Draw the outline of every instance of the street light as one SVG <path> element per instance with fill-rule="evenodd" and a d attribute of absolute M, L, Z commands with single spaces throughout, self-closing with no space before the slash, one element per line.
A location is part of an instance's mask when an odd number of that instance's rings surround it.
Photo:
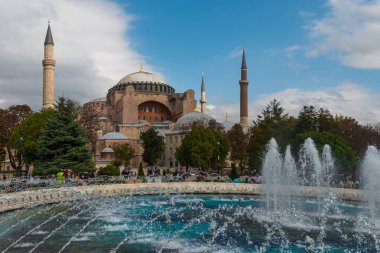
<path fill-rule="evenodd" d="M 4 168 L 4 174 L 6 170 L 6 150 L 5 146 L 3 150 L 4 160 L 3 159 L 4 167 L 3 165 Z"/>
<path fill-rule="evenodd" d="M 22 157 L 22 147 L 24 139 L 22 137 L 20 138 L 19 139 L 20 145 L 19 150 L 20 154 L 19 158 L 18 171 L 18 176 L 21 176 L 22 174 L 22 160 L 23 162 Z"/>
<path fill-rule="evenodd" d="M 217 145 L 217 150 L 218 154 L 217 159 L 218 159 L 217 168 L 219 175 L 220 173 L 219 162 L 220 156 L 219 158 L 220 152 L 220 147 L 219 149 L 220 145 L 220 143 L 218 140 Z"/>

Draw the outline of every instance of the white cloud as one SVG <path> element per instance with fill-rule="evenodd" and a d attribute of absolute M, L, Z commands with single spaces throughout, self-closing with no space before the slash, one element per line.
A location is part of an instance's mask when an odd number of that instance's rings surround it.
<path fill-rule="evenodd" d="M 240 45 L 238 48 L 237 46 L 234 50 L 233 49 L 230 53 L 228 57 L 230 59 L 235 58 L 242 55 L 242 51 L 243 49 Z"/>
<path fill-rule="evenodd" d="M 322 107 L 329 110 L 333 114 L 341 114 L 353 117 L 363 124 L 380 121 L 380 105 L 379 94 L 356 84 L 350 82 L 346 82 L 330 89 L 327 89 L 314 91 L 298 89 L 286 89 L 282 91 L 270 94 L 263 95 L 254 99 L 250 98 L 249 111 L 249 121 L 255 120 L 267 104 L 275 98 L 279 101 L 289 115 L 297 116 L 301 108 L 305 105 L 312 105 L 318 108 Z M 239 122 L 239 104 L 226 104 L 221 106 L 211 105 L 207 105 L 207 112 L 219 121 L 224 122 L 226 112 L 228 113 L 230 121 Z"/>
<path fill-rule="evenodd" d="M 306 54 L 311 57 L 315 57 L 324 54 L 330 55 L 332 53 L 344 64 L 348 66 L 360 68 L 380 68 L 380 0 L 367 1 L 359 0 L 354 0 L 350 1 L 344 0 L 328 0 L 329 13 L 322 18 L 314 21 L 307 27 L 309 31 L 313 44 Z"/>
<path fill-rule="evenodd" d="M 315 16 L 315 13 L 302 10 L 299 12 L 299 14 L 300 16 L 306 18 L 312 17 Z"/>
<path fill-rule="evenodd" d="M 1 13 L 0 18 L 0 67 L 0 97 L 2 107 L 14 104 L 28 103 L 36 110 L 40 110 L 42 98 L 42 72 L 43 44 L 47 27 L 47 20 L 50 19 L 55 46 L 56 62 L 56 96 L 65 95 L 83 102 L 90 99 L 105 96 L 109 88 L 125 75 L 138 70 L 140 62 L 145 58 L 135 51 L 128 35 L 133 17 L 115 3 L 105 0 L 84 1 L 66 0 L 57 1 L 51 0 L 37 0 L 29 1 L 14 0 L 0 2 Z M 151 66 L 145 64 L 144 69 L 151 70 Z"/>

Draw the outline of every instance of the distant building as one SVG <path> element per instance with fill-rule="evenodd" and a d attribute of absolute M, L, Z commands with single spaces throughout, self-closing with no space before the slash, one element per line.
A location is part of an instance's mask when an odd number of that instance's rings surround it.
<path fill-rule="evenodd" d="M 139 138 L 140 133 L 151 127 L 155 128 L 160 134 L 166 138 L 165 152 L 158 164 L 173 167 L 178 165 L 174 155 L 176 150 L 180 145 L 185 134 L 191 130 L 191 125 L 197 121 L 208 122 L 213 118 L 206 113 L 206 99 L 204 79 L 202 74 L 200 105 L 201 103 L 201 113 L 198 109 L 193 89 L 189 89 L 182 93 L 176 93 L 174 88 L 157 75 L 145 71 L 141 65 L 140 70 L 127 75 L 109 89 L 105 97 L 94 99 L 83 104 L 83 108 L 97 111 L 99 122 L 97 131 L 98 137 L 95 147 L 92 147 L 93 155 L 97 167 L 101 167 L 115 159 L 112 148 L 114 144 L 129 143 L 135 150 L 136 155 L 131 161 L 131 167 L 137 167 L 142 160 L 142 144 Z M 54 77 L 55 63 L 53 38 L 49 22 L 44 44 L 43 77 L 43 108 L 49 108 L 54 106 Z M 245 61 L 245 51 L 244 49 L 242 61 L 240 87 L 240 98 L 241 102 L 240 111 L 240 122 L 246 130 L 248 126 L 248 90 L 247 69 Z M 232 123 L 226 118 L 225 126 L 227 130 L 232 127 Z"/>

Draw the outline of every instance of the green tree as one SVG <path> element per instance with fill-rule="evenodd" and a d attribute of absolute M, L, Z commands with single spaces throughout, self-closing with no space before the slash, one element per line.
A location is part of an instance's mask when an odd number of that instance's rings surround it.
<path fill-rule="evenodd" d="M 150 165 L 154 165 L 157 159 L 161 157 L 164 151 L 164 137 L 160 135 L 160 133 L 153 128 L 150 128 L 146 131 L 141 133 L 139 138 L 143 141 L 143 145 L 144 151 L 142 155 L 144 161 Z"/>
<path fill-rule="evenodd" d="M 342 137 L 349 142 L 351 147 L 356 155 L 359 157 L 363 156 L 369 144 L 370 145 L 374 145 L 380 148 L 380 133 L 374 129 L 369 127 L 360 125 L 354 118 L 340 115 L 334 118 L 334 127 L 331 132 Z"/>
<path fill-rule="evenodd" d="M 71 100 L 61 96 L 58 100 L 53 117 L 48 121 L 37 148 L 37 158 L 35 164 L 35 173 L 45 175 L 55 173 L 57 169 L 67 167 L 71 169 L 76 173 L 87 171 L 92 171 L 94 166 L 91 158 L 91 154 L 86 145 L 87 141 L 84 130 L 77 119 L 76 114 L 76 104 Z"/>
<path fill-rule="evenodd" d="M 247 164 L 248 160 L 248 149 L 249 137 L 248 133 L 245 133 L 241 125 L 239 124 L 235 124 L 227 133 L 227 137 L 229 141 L 231 146 L 230 155 L 231 160 L 238 163 L 239 165 L 241 175 L 242 174 L 244 169 Z"/>
<path fill-rule="evenodd" d="M 333 130 L 334 124 L 334 119 L 330 112 L 327 110 L 323 108 L 321 108 L 317 111 L 314 106 L 310 105 L 312 106 L 304 106 L 302 110 L 300 112 L 298 116 L 297 121 L 295 128 L 297 133 L 300 133 L 314 131 L 331 131 L 332 128 Z"/>
<path fill-rule="evenodd" d="M 140 162 L 138 171 L 138 175 L 136 176 L 141 177 L 145 177 L 145 176 L 142 163 Z"/>
<path fill-rule="evenodd" d="M 197 127 L 192 129 L 185 137 L 182 142 L 180 147 L 177 150 L 175 155 L 178 161 L 183 165 L 187 167 L 191 166 L 192 167 L 200 168 L 207 171 L 210 167 L 219 169 L 222 165 L 223 166 L 229 150 L 229 143 L 227 137 L 222 133 L 214 129 L 201 127 Z"/>
<path fill-rule="evenodd" d="M 115 155 L 116 160 L 117 160 L 123 163 L 125 167 L 127 167 L 129 163 L 129 162 L 133 157 L 135 153 L 134 149 L 127 143 L 123 143 L 125 144 L 115 144 L 114 143 L 113 148 Z"/>
<path fill-rule="evenodd" d="M 318 131 L 332 131 L 332 130 L 335 126 L 334 118 L 333 116 L 329 111 L 329 110 L 322 108 L 320 108 L 318 112 Z"/>
<path fill-rule="evenodd" d="M 17 126 L 32 113 L 31 108 L 27 105 L 13 105 L 6 109 L 0 109 L 0 149 L 3 150 L 5 148 L 9 157 L 10 163 L 12 167 L 16 172 L 17 176 L 21 176 L 21 170 L 24 163 L 22 158 L 21 149 L 15 149 L 15 143 L 10 141 L 13 129 Z M 23 139 L 19 139 L 18 142 L 19 147 L 22 146 Z"/>
<path fill-rule="evenodd" d="M 250 130 L 250 134 L 248 146 L 248 160 L 249 166 L 253 169 L 259 170 L 261 168 L 262 164 L 263 153 L 265 152 L 267 143 L 273 136 L 277 141 L 282 152 L 285 150 L 287 144 L 293 139 L 294 134 L 295 119 L 287 115 L 284 111 L 280 103 L 275 99 L 269 103 L 258 117 L 256 121 L 254 121 L 254 126 Z"/>
<path fill-rule="evenodd" d="M 21 155 L 25 163 L 27 169 L 26 174 L 28 174 L 29 168 L 31 164 L 35 161 L 37 157 L 36 154 L 38 143 L 46 125 L 49 120 L 53 117 L 54 113 L 54 109 L 47 109 L 40 112 L 33 113 L 30 115 L 17 126 L 13 130 L 9 142 L 14 149 Z"/>
<path fill-rule="evenodd" d="M 307 132 L 312 131 L 318 131 L 319 126 L 318 119 L 318 113 L 316 109 L 312 105 L 310 106 L 304 106 L 302 110 L 299 113 L 297 121 L 296 128 L 297 133 Z"/>
<path fill-rule="evenodd" d="M 335 166 L 338 170 L 338 172 L 342 172 L 352 170 L 356 165 L 358 160 L 350 146 L 350 145 L 346 140 L 339 136 L 329 132 L 318 132 L 312 131 L 314 132 L 310 132 L 297 134 L 294 140 L 292 145 L 295 151 L 299 151 L 300 147 L 304 142 L 307 138 L 312 138 L 315 143 L 318 150 L 322 152 L 324 144 L 330 145 L 335 162 Z"/>

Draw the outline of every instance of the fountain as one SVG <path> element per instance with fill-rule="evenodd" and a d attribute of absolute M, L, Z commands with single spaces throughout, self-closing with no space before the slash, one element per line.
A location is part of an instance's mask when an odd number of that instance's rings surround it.
<path fill-rule="evenodd" d="M 362 164 L 362 179 L 364 188 L 367 192 L 366 197 L 367 203 L 368 201 L 371 223 L 375 222 L 376 211 L 379 210 L 378 206 L 380 202 L 380 198 L 379 194 L 380 188 L 380 156 L 379 152 L 375 146 L 369 146 L 366 152 L 366 154 Z"/>
<path fill-rule="evenodd" d="M 292 156 L 291 147 L 287 146 L 283 155 L 273 138 L 267 145 L 267 151 L 264 157 L 262 195 L 247 194 L 249 189 L 260 189 L 260 185 L 224 183 L 184 183 L 118 184 L 113 187 L 107 186 L 96 186 L 66 187 L 50 189 L 40 189 L 13 195 L 7 194 L 0 196 L 0 205 L 10 203 L 19 206 L 29 200 L 29 195 L 38 204 L 0 213 L 0 252 L 191 252 L 379 252 L 380 248 L 379 216 L 380 160 L 379 151 L 370 145 L 362 163 L 363 190 L 330 188 L 331 177 L 327 177 L 334 171 L 334 161 L 331 148 L 325 145 L 320 153 L 312 140 L 308 138 L 302 146 L 297 160 Z M 365 196 L 362 202 L 344 201 L 340 198 L 348 195 L 353 196 Z M 61 201 L 47 201 L 50 198 L 59 197 Z M 46 200 L 49 204 L 41 204 L 41 200 Z M 9 197 L 18 195 L 17 199 Z"/>

